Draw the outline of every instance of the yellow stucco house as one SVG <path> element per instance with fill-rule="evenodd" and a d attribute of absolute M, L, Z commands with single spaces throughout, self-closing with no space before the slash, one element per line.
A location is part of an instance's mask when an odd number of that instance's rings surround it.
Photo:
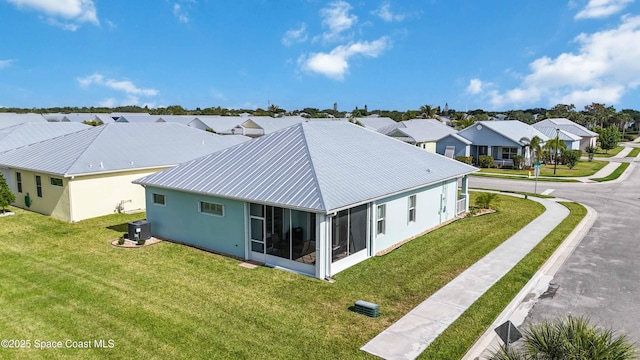
<path fill-rule="evenodd" d="M 90 128 L 0 153 L 0 169 L 11 178 L 10 187 L 16 198 L 15 206 L 72 222 L 113 213 L 145 209 L 145 195 L 143 187 L 131 183 L 133 180 L 176 165 L 249 140 L 246 136 L 221 136 L 176 123 L 114 123 Z"/>

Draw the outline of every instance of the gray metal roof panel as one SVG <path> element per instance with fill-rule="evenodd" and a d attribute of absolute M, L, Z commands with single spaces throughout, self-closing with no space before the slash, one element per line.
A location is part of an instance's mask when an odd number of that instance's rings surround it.
<path fill-rule="evenodd" d="M 423 150 L 356 125 L 341 121 L 302 122 L 285 129 L 134 181 L 141 184 L 252 201 L 276 204 L 315 211 L 329 212 L 355 204 L 438 182 L 450 178 L 476 171 L 474 167 Z"/>
<path fill-rule="evenodd" d="M 8 166 L 69 176 L 86 174 L 175 165 L 248 140 L 245 136 L 220 136 L 179 124 L 171 123 L 147 123 L 137 124 L 113 123 L 76 132 L 51 139 L 0 154 L 0 164 Z"/>
<path fill-rule="evenodd" d="M 81 123 L 33 122 L 29 123 L 24 123 L 5 128 L 0 130 L 0 152 L 2 152 L 56 137 L 89 128 L 89 126 Z"/>
<path fill-rule="evenodd" d="M 532 125 L 537 128 L 542 127 L 547 127 L 560 128 L 560 129 L 581 137 L 596 137 L 599 135 L 594 132 L 589 130 L 583 126 L 565 118 L 548 118 Z"/>
<path fill-rule="evenodd" d="M 23 114 L 9 113 L 0 113 L 0 128 L 3 128 L 23 123 L 28 122 L 47 122 L 47 119 L 40 114 L 30 113 Z"/>
<path fill-rule="evenodd" d="M 526 137 L 530 139 L 536 135 L 544 141 L 550 140 L 549 138 L 532 126 L 516 120 L 505 120 L 503 121 L 480 121 L 478 123 L 483 125 L 515 142 L 520 143 L 520 139 Z M 475 124 L 471 126 L 476 126 Z"/>

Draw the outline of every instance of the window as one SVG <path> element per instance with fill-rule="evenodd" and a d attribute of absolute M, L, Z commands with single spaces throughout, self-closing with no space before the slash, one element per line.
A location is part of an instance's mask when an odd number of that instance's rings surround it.
<path fill-rule="evenodd" d="M 20 172 L 16 172 L 16 179 L 17 189 L 18 193 L 22 193 L 22 183 L 21 174 Z"/>
<path fill-rule="evenodd" d="M 36 181 L 36 185 L 37 195 L 38 197 L 42 197 L 43 196 L 42 191 L 41 176 L 37 175 L 35 177 Z"/>
<path fill-rule="evenodd" d="M 484 155 L 488 155 L 488 146 L 478 146 L 478 154 L 479 156 Z"/>
<path fill-rule="evenodd" d="M 59 178 L 55 178 L 51 177 L 50 180 L 51 185 L 56 186 L 62 187 L 63 185 L 63 179 Z"/>
<path fill-rule="evenodd" d="M 202 213 L 214 215 L 219 216 L 224 216 L 224 206 L 220 204 L 205 202 L 201 201 L 200 204 L 200 212 Z"/>
<path fill-rule="evenodd" d="M 513 147 L 502 147 L 502 159 L 514 159 L 515 156 L 517 156 L 517 148 Z"/>
<path fill-rule="evenodd" d="M 408 221 L 411 222 L 415 222 L 416 217 L 416 195 L 413 195 L 408 197 Z"/>
<path fill-rule="evenodd" d="M 385 211 L 386 205 L 378 205 L 377 208 L 377 234 L 384 234 L 385 232 Z"/>
<path fill-rule="evenodd" d="M 165 195 L 153 193 L 153 203 L 157 205 L 165 205 Z"/>

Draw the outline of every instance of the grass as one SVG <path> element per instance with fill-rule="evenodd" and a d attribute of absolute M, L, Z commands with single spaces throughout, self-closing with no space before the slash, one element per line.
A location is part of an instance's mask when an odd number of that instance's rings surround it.
<path fill-rule="evenodd" d="M 460 359 L 470 348 L 525 285 L 540 267 L 544 263 L 575 227 L 586 215 L 586 210 L 582 205 L 575 203 L 562 203 L 570 210 L 570 214 L 523 259 L 507 274 L 481 297 L 459 318 L 436 339 L 426 351 L 421 354 L 420 359 Z"/>
<path fill-rule="evenodd" d="M 535 177 L 528 178 L 528 176 L 516 175 L 512 176 L 508 175 L 487 173 L 480 173 L 476 172 L 471 174 L 473 176 L 485 177 L 496 178 L 504 179 L 515 180 L 536 181 Z M 575 179 L 557 178 L 553 178 L 539 177 L 538 180 L 540 182 L 581 182 Z"/>
<path fill-rule="evenodd" d="M 632 157 L 634 158 L 638 156 L 639 153 L 640 155 L 640 148 L 636 147 L 632 149 L 629 154 L 626 155 L 626 157 Z"/>
<path fill-rule="evenodd" d="M 591 180 L 599 182 L 602 182 L 614 180 L 620 177 L 624 172 L 630 165 L 630 163 L 621 163 L 611 174 L 605 177 L 601 178 L 593 178 L 589 180 Z"/>
<path fill-rule="evenodd" d="M 90 358 L 103 357 L 126 358 L 273 358 L 348 359 L 373 357 L 359 350 L 364 344 L 543 212 L 541 204 L 501 195 L 494 214 L 460 220 L 412 241 L 384 256 L 372 258 L 336 275 L 333 283 L 264 267 L 253 269 L 241 268 L 237 260 L 166 242 L 143 248 L 127 249 L 112 247 L 109 243 L 125 232 L 127 222 L 143 218 L 144 214 L 118 214 L 70 224 L 34 213 L 12 208 L 17 215 L 0 218 L 0 279 L 0 305 L 3 315 L 0 319 L 1 338 L 40 340 L 75 340 L 112 339 L 115 346 L 111 349 L 59 349 L 40 351 L 33 349 L 0 349 L 0 357 L 19 359 L 46 358 Z M 382 312 L 380 318 L 369 318 L 348 310 L 358 298 L 378 303 Z"/>
<path fill-rule="evenodd" d="M 624 147 L 622 146 L 617 146 L 617 147 L 606 152 L 600 148 L 598 148 L 598 149 L 594 154 L 595 157 L 606 158 L 614 156 L 624 149 Z"/>
<path fill-rule="evenodd" d="M 555 198 L 555 196 L 550 195 L 538 194 L 527 192 L 519 191 L 505 190 L 501 190 L 486 188 L 472 188 L 472 190 L 482 190 L 497 191 L 503 193 L 519 194 L 520 195 L 534 196 L 540 198 Z"/>
<path fill-rule="evenodd" d="M 582 177 L 591 176 L 608 164 L 608 161 L 596 160 L 590 161 L 578 161 L 576 165 L 573 169 L 569 169 L 566 165 L 558 165 L 554 176 L 554 166 L 549 164 L 542 164 L 540 172 L 540 176 L 557 177 Z M 533 176 L 533 170 L 504 169 L 492 168 L 484 168 L 479 171 L 485 173 L 527 176 L 530 172 Z"/>

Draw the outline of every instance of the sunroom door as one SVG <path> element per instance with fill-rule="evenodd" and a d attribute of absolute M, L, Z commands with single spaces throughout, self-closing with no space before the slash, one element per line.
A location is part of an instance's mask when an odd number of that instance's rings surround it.
<path fill-rule="evenodd" d="M 250 204 L 250 227 L 249 231 L 250 237 L 250 253 L 251 259 L 256 261 L 265 262 L 265 242 L 266 238 L 265 213 L 265 209 L 264 205 L 254 204 Z"/>

